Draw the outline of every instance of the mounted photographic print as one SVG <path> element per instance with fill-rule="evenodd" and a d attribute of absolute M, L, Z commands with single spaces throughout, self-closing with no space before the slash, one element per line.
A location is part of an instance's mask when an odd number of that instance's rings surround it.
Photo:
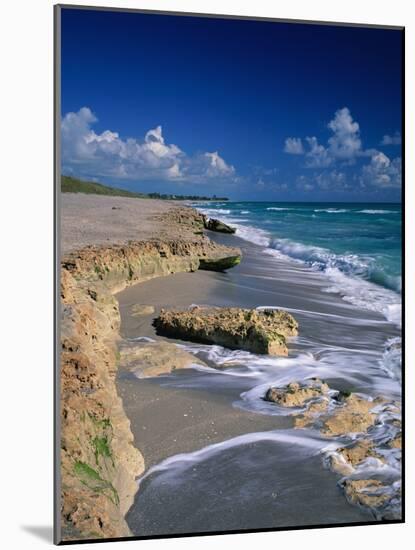
<path fill-rule="evenodd" d="M 404 28 L 71 6 L 55 6 L 55 178 L 56 204 L 55 543 L 65 543 L 403 522 L 401 469 L 402 355 L 402 229 Z"/>

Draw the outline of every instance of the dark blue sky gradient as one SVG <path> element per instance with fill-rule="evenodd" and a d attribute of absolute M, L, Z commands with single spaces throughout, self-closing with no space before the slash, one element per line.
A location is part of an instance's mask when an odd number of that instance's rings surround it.
<path fill-rule="evenodd" d="M 189 155 L 204 151 L 217 151 L 241 178 L 238 184 L 221 185 L 224 193 L 238 199 L 287 200 L 310 200 L 309 194 L 295 186 L 298 177 L 304 175 L 312 182 L 319 171 L 305 167 L 304 156 L 284 154 L 284 142 L 287 137 L 316 136 L 324 146 L 331 135 L 326 126 L 338 109 L 346 106 L 359 124 L 364 149 L 377 148 L 392 159 L 401 155 L 399 146 L 380 146 L 383 135 L 401 131 L 401 31 L 391 30 L 188 17 L 71 9 L 62 9 L 62 115 L 87 105 L 99 119 L 93 128 L 98 133 L 108 129 L 119 133 L 121 138 L 142 138 L 149 129 L 161 124 L 166 141 L 177 145 Z M 351 185 L 347 192 L 318 190 L 313 200 L 399 200 L 399 189 L 362 189 L 356 183 L 363 164 L 371 160 L 366 157 L 344 168 Z M 202 188 L 163 182 L 106 181 L 126 187 L 144 190 L 200 192 Z M 263 172 L 265 184 L 258 198 L 255 185 Z M 278 188 L 283 182 L 288 187 L 282 195 Z"/>

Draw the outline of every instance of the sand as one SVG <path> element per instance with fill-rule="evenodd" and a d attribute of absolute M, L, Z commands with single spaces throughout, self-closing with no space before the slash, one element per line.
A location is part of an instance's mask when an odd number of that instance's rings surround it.
<path fill-rule="evenodd" d="M 181 206 L 181 203 L 160 200 L 93 195 L 72 193 L 62 193 L 61 198 L 61 252 L 65 253 L 92 244 L 124 244 L 131 240 L 142 240 L 156 237 L 162 232 L 162 227 L 156 216 L 163 214 L 172 209 Z"/>

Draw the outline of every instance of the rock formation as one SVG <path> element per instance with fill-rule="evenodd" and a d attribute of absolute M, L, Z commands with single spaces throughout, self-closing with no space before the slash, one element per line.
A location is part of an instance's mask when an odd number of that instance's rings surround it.
<path fill-rule="evenodd" d="M 319 399 L 327 396 L 329 388 L 327 384 L 316 378 L 314 378 L 301 384 L 297 382 L 292 382 L 282 388 L 274 387 L 269 388 L 264 398 L 267 401 L 273 402 L 284 407 L 301 407 L 313 400 Z"/>
<path fill-rule="evenodd" d="M 208 308 L 194 307 L 187 310 L 173 310 L 169 311 L 161 310 L 159 317 L 155 321 L 155 325 L 159 333 L 168 336 L 197 342 L 218 344 L 233 349 L 243 349 L 259 354 L 288 355 L 285 336 L 296 336 L 298 325 L 294 318 L 285 311 L 275 310 L 253 310 L 238 308 Z"/>
<path fill-rule="evenodd" d="M 236 231 L 236 229 L 232 227 L 217 219 L 211 218 L 205 218 L 204 227 L 209 230 L 212 231 L 230 234 L 234 234 Z"/>
<path fill-rule="evenodd" d="M 393 421 L 394 428 L 389 437 L 372 435 L 375 428 L 385 422 L 385 413 L 389 412 L 398 417 L 400 412 L 400 403 L 389 402 L 381 396 L 371 399 L 358 394 L 333 390 L 324 382 L 316 378 L 302 382 L 293 381 L 285 386 L 269 388 L 263 399 L 284 407 L 293 408 L 294 424 L 296 428 L 317 428 L 325 437 L 333 439 L 340 437 L 349 439 L 350 443 L 341 445 L 335 450 L 324 451 L 324 461 L 327 467 L 343 477 L 339 482 L 349 503 L 369 508 L 377 519 L 396 519 L 400 517 L 400 487 L 396 482 L 396 478 L 392 474 L 390 479 L 378 480 L 376 465 L 382 466 L 388 464 L 387 455 L 393 451 L 392 465 L 395 470 L 400 458 L 399 450 L 401 446 L 400 422 L 396 417 Z"/>
<path fill-rule="evenodd" d="M 123 345 L 120 349 L 120 353 L 121 357 L 120 364 L 127 367 L 131 371 L 139 378 L 153 377 L 170 373 L 177 369 L 190 368 L 193 364 L 206 365 L 200 359 L 189 353 L 168 342 L 159 341 L 142 344 L 129 344 Z"/>

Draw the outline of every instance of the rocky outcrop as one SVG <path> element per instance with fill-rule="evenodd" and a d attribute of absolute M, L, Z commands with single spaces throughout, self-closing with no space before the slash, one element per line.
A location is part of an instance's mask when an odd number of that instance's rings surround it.
<path fill-rule="evenodd" d="M 218 344 L 233 349 L 243 349 L 259 354 L 288 355 L 286 336 L 296 336 L 298 325 L 294 318 L 285 311 L 275 310 L 253 310 L 238 308 L 204 308 L 196 306 L 187 310 L 162 310 L 154 322 L 158 333 L 168 336 L 197 342 Z"/>
<path fill-rule="evenodd" d="M 234 234 L 236 231 L 236 229 L 232 227 L 217 219 L 211 218 L 205 218 L 204 222 L 204 226 L 206 230 L 207 229 L 211 231 L 229 234 Z"/>
<path fill-rule="evenodd" d="M 349 502 L 369 509 L 377 519 L 400 519 L 400 497 L 399 472 L 401 437 L 399 416 L 400 412 L 399 403 L 391 402 L 380 396 L 373 399 L 359 394 L 334 390 L 316 377 L 301 383 L 294 381 L 284 386 L 268 388 L 264 399 L 280 406 L 292 408 L 295 428 L 316 428 L 326 437 L 331 439 L 342 438 L 343 445 L 323 451 L 323 459 L 326 466 L 343 477 L 339 480 L 339 484 Z M 385 435 L 377 430 L 386 424 L 390 426 Z M 390 467 L 388 475 L 381 478 L 386 465 Z"/>
<path fill-rule="evenodd" d="M 337 436 L 346 433 L 361 433 L 366 432 L 369 428 L 375 424 L 378 415 L 372 410 L 378 405 L 385 401 L 379 397 L 372 401 L 355 394 L 351 394 L 341 400 L 342 406 L 336 408 L 332 414 L 323 419 L 322 433 L 329 436 Z"/>
<path fill-rule="evenodd" d="M 139 451 L 135 448 L 129 423 L 116 390 L 115 378 L 120 358 L 119 345 L 120 318 L 118 304 L 113 295 L 128 285 L 177 272 L 190 272 L 201 268 L 204 261 L 223 266 L 229 258 L 240 258 L 240 250 L 217 245 L 196 232 L 203 229 L 203 218 L 191 209 L 172 209 L 169 225 L 169 233 L 173 226 L 182 237 L 130 242 L 126 244 L 89 246 L 69 253 L 61 259 L 61 359 L 60 363 L 61 411 L 61 519 L 63 540 L 86 538 L 107 538 L 127 536 L 131 534 L 124 517 L 132 503 L 137 487 L 135 479 L 144 471 L 144 461 Z M 163 355 L 167 362 L 166 368 L 142 355 L 143 371 L 148 375 L 183 367 L 191 360 L 174 350 L 175 358 L 169 357 L 174 349 L 164 347 Z M 151 306 L 136 308 L 135 314 L 150 314 Z"/>
<path fill-rule="evenodd" d="M 131 534 L 123 517 L 132 503 L 136 489 L 135 478 L 143 472 L 144 464 L 141 454 L 134 447 L 129 422 L 123 411 L 122 403 L 116 392 L 115 382 L 117 355 L 117 337 L 120 320 L 116 300 L 109 294 L 86 288 L 82 288 L 68 271 L 63 268 L 61 278 L 62 313 L 61 330 L 62 351 L 61 356 L 61 493 L 62 533 L 65 540 L 74 529 L 81 538 L 94 538 L 124 536 Z"/>
<path fill-rule="evenodd" d="M 102 288 L 111 289 L 112 292 L 120 291 L 128 285 L 177 272 L 191 272 L 199 269 L 225 269 L 239 263 L 242 254 L 239 249 L 216 244 L 205 237 L 201 237 L 193 240 L 151 241 L 131 242 L 127 245 L 99 246 L 92 246 L 86 247 L 79 251 L 67 254 L 62 261 L 62 267 L 71 273 L 76 280 L 97 284 Z"/>
<path fill-rule="evenodd" d="M 148 378 L 170 373 L 178 369 L 191 368 L 191 366 L 196 364 L 206 366 L 200 359 L 189 353 L 168 342 L 159 341 L 136 345 L 128 343 L 120 347 L 121 360 L 120 364 L 126 367 L 139 378 Z"/>
<path fill-rule="evenodd" d="M 346 478 L 340 481 L 340 485 L 343 489 L 347 500 L 352 504 L 364 507 L 370 509 L 374 515 L 379 520 L 389 520 L 400 519 L 400 512 L 397 512 L 396 501 L 400 501 L 401 495 L 400 487 L 391 491 L 391 487 L 376 478 L 366 479 L 360 479 Z"/>
<path fill-rule="evenodd" d="M 269 388 L 265 395 L 264 399 L 285 407 L 302 407 L 307 404 L 311 405 L 310 400 L 318 400 L 327 396 L 329 389 L 328 385 L 317 378 L 314 378 L 301 384 L 297 382 L 292 382 L 283 387 L 273 387 Z"/>

